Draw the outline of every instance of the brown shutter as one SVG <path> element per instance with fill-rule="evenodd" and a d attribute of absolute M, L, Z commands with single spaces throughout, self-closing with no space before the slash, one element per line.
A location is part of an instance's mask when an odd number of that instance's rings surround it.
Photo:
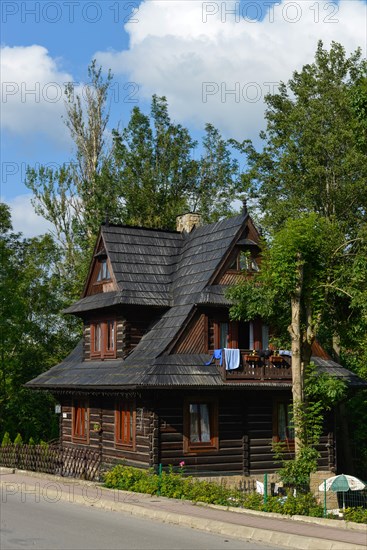
<path fill-rule="evenodd" d="M 262 349 L 262 323 L 260 319 L 256 319 L 253 323 L 254 329 L 254 349 Z"/>
<path fill-rule="evenodd" d="M 229 324 L 229 347 L 233 349 L 239 348 L 238 347 L 238 322 L 236 321 L 231 321 Z"/>

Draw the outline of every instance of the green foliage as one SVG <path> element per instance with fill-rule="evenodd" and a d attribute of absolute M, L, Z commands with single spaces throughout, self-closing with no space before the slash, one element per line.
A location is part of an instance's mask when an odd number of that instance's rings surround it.
<path fill-rule="evenodd" d="M 347 507 L 343 513 L 343 516 L 344 520 L 358 523 L 362 523 L 367 524 L 367 509 L 366 509 L 362 507 Z"/>
<path fill-rule="evenodd" d="M 275 512 L 292 515 L 296 514 L 309 515 L 316 517 L 322 517 L 323 511 L 322 507 L 317 504 L 314 497 L 309 494 L 298 494 L 296 498 L 290 495 L 283 499 L 269 497 L 265 506 L 263 496 L 257 493 L 244 493 L 237 489 L 230 489 L 224 484 L 200 480 L 190 477 L 184 477 L 179 469 L 176 473 L 171 465 L 168 472 L 163 472 L 160 476 L 150 471 L 118 465 L 105 474 L 105 485 L 110 488 L 152 494 L 159 494 L 166 497 L 220 505 L 246 508 L 255 510 Z"/>
<path fill-rule="evenodd" d="M 300 447 L 295 459 L 288 459 L 286 453 L 287 449 L 284 443 L 273 443 L 274 459 L 282 465 L 278 473 L 282 481 L 286 484 L 300 490 L 309 489 L 310 474 L 317 471 L 317 462 L 320 455 L 316 448 L 318 446 L 323 429 L 324 413 L 346 396 L 346 385 L 344 381 L 335 378 L 325 373 L 317 374 L 315 367 L 312 363 L 307 370 L 305 382 L 305 393 L 307 401 L 293 405 L 293 422 L 295 434 L 299 441 Z"/>
<path fill-rule="evenodd" d="M 4 447 L 12 444 L 11 438 L 10 437 L 9 432 L 5 432 L 3 437 L 1 446 Z"/>
<path fill-rule="evenodd" d="M 22 434 L 18 433 L 14 441 L 14 445 L 16 446 L 17 445 L 21 445 L 23 444 L 23 440 L 21 435 Z"/>
<path fill-rule="evenodd" d="M 153 227 L 160 227 L 175 229 L 176 217 L 187 211 L 197 211 L 202 213 L 205 222 L 216 221 L 219 217 L 231 215 L 232 211 L 230 204 L 235 196 L 238 180 L 238 164 L 231 156 L 228 144 L 221 136 L 218 130 L 208 123 L 205 128 L 205 135 L 203 139 L 203 154 L 197 161 L 193 157 L 197 142 L 192 139 L 187 129 L 173 122 L 170 117 L 166 98 L 153 95 L 150 116 L 146 115 L 137 107 L 133 109 L 129 123 L 121 132 L 114 130 L 114 142 L 113 155 L 115 172 L 113 173 L 114 183 L 119 192 L 122 203 L 120 213 L 121 219 L 125 224 Z"/>
<path fill-rule="evenodd" d="M 43 437 L 51 439 L 58 436 L 58 422 L 54 412 L 54 401 L 51 396 L 30 391 L 24 384 L 61 360 L 75 342 L 75 333 L 71 322 L 61 317 L 60 310 L 66 305 L 63 296 L 63 286 L 55 266 L 60 254 L 49 235 L 25 240 L 12 232 L 9 209 L 2 208 L 0 249 L 2 269 L 0 282 L 0 433 L 8 431 L 13 439 L 19 431 L 26 441 L 32 436 L 36 438 Z"/>
<path fill-rule="evenodd" d="M 286 450 L 284 445 L 278 443 L 273 445 L 274 455 L 275 460 L 281 463 L 282 467 L 278 472 L 280 478 L 284 483 L 301 491 L 309 490 L 310 474 L 317 470 L 317 460 L 319 457 L 319 453 L 314 447 L 308 446 L 301 446 L 296 458 L 292 459 L 286 459 L 284 455 Z"/>
<path fill-rule="evenodd" d="M 30 437 L 29 440 L 28 445 L 33 446 L 37 445 L 36 444 L 36 443 L 33 437 Z"/>
<path fill-rule="evenodd" d="M 347 388 L 345 381 L 335 377 L 331 376 L 326 373 L 318 373 L 314 364 L 310 363 L 307 368 L 306 375 L 305 396 L 312 402 L 312 407 L 321 407 L 325 410 L 329 410 L 336 403 L 342 400 L 346 396 Z"/>
<path fill-rule="evenodd" d="M 258 316 L 268 321 L 283 341 L 287 340 L 287 334 L 291 313 L 291 299 L 296 291 L 299 276 L 298 267 L 302 266 L 301 311 L 301 330 L 303 342 L 307 343 L 314 335 L 333 303 L 333 267 L 338 258 L 333 255 L 343 241 L 343 237 L 335 223 L 314 213 L 300 215 L 295 219 L 288 219 L 280 230 L 273 234 L 269 247 L 263 243 L 261 270 L 229 290 L 228 294 L 234 304 L 231 310 L 232 317 L 236 319 L 250 320 Z"/>
<path fill-rule="evenodd" d="M 319 41 L 313 64 L 306 64 L 300 72 L 296 71 L 287 84 L 281 83 L 278 93 L 266 95 L 266 130 L 259 135 L 265 144 L 259 153 L 249 140 L 236 145 L 246 156 L 250 168 L 243 178 L 243 185 L 258 202 L 259 209 L 264 215 L 262 221 L 268 228 L 280 228 L 287 218 L 297 218 L 300 212 L 314 212 L 337 221 L 349 233 L 363 221 L 367 202 L 366 119 L 365 115 L 366 103 L 365 81 L 367 70 L 367 63 L 359 49 L 348 58 L 342 44 L 333 42 L 328 52 Z"/>
<path fill-rule="evenodd" d="M 266 506 L 266 511 L 280 513 L 290 515 L 299 515 L 315 517 L 323 517 L 323 510 L 322 506 L 318 504 L 314 496 L 310 493 L 303 494 L 298 492 L 296 496 L 289 493 L 285 498 L 269 497 Z"/>

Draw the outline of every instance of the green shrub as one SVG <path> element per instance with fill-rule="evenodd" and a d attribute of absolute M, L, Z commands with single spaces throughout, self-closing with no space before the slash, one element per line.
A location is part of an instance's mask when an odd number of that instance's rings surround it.
<path fill-rule="evenodd" d="M 29 440 L 28 445 L 32 446 L 36 446 L 34 445 L 36 444 L 34 438 L 31 436 Z"/>
<path fill-rule="evenodd" d="M 12 444 L 11 439 L 9 433 L 10 432 L 5 432 L 3 437 L 1 446 L 4 447 Z"/>
<path fill-rule="evenodd" d="M 21 435 L 22 434 L 18 433 L 14 441 L 14 445 L 21 445 L 23 444 L 23 440 Z"/>
<path fill-rule="evenodd" d="M 150 494 L 159 494 L 165 497 L 190 500 L 194 502 L 201 502 L 226 506 L 240 507 L 249 509 L 293 515 L 309 515 L 315 517 L 323 517 L 323 508 L 317 504 L 315 498 L 310 494 L 299 494 L 295 497 L 290 495 L 281 499 L 269 496 L 265 507 L 264 502 L 264 497 L 258 493 L 244 493 L 237 489 L 228 488 L 225 483 L 220 484 L 213 482 L 198 480 L 190 476 L 184 478 L 182 468 L 177 474 L 171 466 L 168 472 L 162 472 L 161 477 L 150 470 L 143 470 L 132 467 L 118 465 L 105 474 L 105 485 L 110 488 Z"/>
<path fill-rule="evenodd" d="M 347 508 L 346 508 L 343 515 L 345 520 L 354 522 L 359 523 L 366 523 L 367 525 L 367 509 L 365 509 L 361 507 L 349 507 Z"/>

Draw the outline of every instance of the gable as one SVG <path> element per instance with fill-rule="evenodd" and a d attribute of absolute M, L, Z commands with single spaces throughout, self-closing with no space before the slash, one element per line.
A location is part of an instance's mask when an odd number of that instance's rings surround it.
<path fill-rule="evenodd" d="M 86 284 L 83 295 L 83 297 L 89 296 L 101 293 L 110 292 L 118 290 L 118 287 L 116 283 L 111 262 L 106 250 L 102 236 L 100 236 L 97 243 Z"/>
<path fill-rule="evenodd" d="M 211 285 L 221 285 L 225 286 L 237 284 L 244 277 L 244 273 L 250 274 L 258 271 L 260 263 L 260 247 L 259 245 L 260 237 L 251 219 L 248 217 L 246 226 L 235 242 L 233 242 L 230 250 L 229 250 L 224 262 Z"/>

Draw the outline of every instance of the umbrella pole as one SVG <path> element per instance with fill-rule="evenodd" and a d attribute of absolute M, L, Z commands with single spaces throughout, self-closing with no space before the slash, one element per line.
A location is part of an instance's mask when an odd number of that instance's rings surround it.
<path fill-rule="evenodd" d="M 343 490 L 343 513 L 345 510 L 345 493 Z"/>

